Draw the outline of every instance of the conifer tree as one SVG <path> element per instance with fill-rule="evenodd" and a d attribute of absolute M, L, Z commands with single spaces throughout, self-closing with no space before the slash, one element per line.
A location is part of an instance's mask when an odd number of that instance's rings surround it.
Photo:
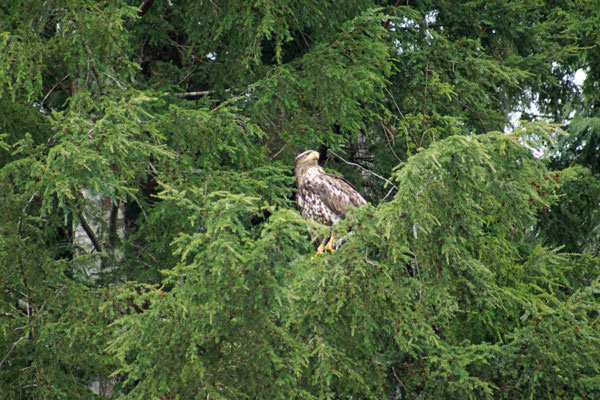
<path fill-rule="evenodd" d="M 598 103 L 597 2 L 415 1 L 277 1 L 6 0 L 0 4 L 0 383 L 2 398 L 324 399 L 353 398 L 394 399 L 529 399 L 600 398 L 599 257 Z M 349 179 L 371 202 L 332 228 L 303 220 L 294 205 L 293 157 L 309 148 L 319 150 L 324 167 Z M 317 237 L 332 233 L 345 239 L 336 252 L 313 257 Z M 579 68 L 588 74 L 580 90 L 571 79 Z M 516 111 L 528 120 L 511 127 Z"/>

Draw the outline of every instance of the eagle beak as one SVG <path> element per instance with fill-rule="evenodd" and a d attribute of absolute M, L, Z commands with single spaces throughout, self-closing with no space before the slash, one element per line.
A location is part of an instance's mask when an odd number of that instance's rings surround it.
<path fill-rule="evenodd" d="M 319 153 L 315 151 L 314 151 L 310 153 L 308 159 L 311 160 L 318 160 L 319 158 Z"/>

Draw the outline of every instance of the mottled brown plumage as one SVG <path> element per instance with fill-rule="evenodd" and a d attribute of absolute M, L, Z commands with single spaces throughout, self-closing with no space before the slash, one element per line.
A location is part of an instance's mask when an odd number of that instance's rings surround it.
<path fill-rule="evenodd" d="M 341 177 L 327 173 L 318 165 L 319 153 L 313 150 L 309 150 L 297 156 L 295 163 L 295 174 L 298 187 L 296 198 L 297 206 L 305 219 L 312 219 L 319 223 L 326 225 L 333 225 L 345 217 L 349 206 L 359 207 L 368 203 L 351 184 Z"/>

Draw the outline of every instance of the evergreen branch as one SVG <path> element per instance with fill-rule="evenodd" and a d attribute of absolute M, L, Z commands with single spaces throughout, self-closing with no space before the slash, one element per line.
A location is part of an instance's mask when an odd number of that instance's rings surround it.
<path fill-rule="evenodd" d="M 389 26 L 391 22 L 391 18 L 388 18 L 383 24 L 384 29 L 388 29 Z M 399 7 L 403 2 L 403 0 L 397 0 L 393 7 Z M 407 1 L 407 6 L 408 4 L 408 0 Z"/>
<path fill-rule="evenodd" d="M 225 101 L 213 109 L 213 113 L 219 112 L 221 109 L 229 105 L 229 104 L 237 102 L 239 100 L 246 98 L 246 95 L 254 90 L 259 84 L 259 82 L 255 83 L 247 86 L 245 90 L 240 94 Z"/>
<path fill-rule="evenodd" d="M 196 67 L 191 70 L 191 71 L 186 74 L 187 75 L 176 84 L 180 85 L 181 84 L 191 76 L 197 69 Z"/>

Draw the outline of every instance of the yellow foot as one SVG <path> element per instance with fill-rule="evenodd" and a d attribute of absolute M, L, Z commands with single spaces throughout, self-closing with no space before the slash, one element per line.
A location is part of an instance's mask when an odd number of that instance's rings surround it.
<path fill-rule="evenodd" d="M 318 248 L 316 254 L 314 254 L 311 258 L 311 260 L 317 257 L 318 255 L 323 253 L 326 246 L 325 247 L 324 243 L 321 243 Z"/>
<path fill-rule="evenodd" d="M 315 255 L 312 256 L 311 259 L 315 258 L 320 254 L 324 253 L 325 251 L 334 252 L 335 250 L 334 246 L 333 248 L 334 241 L 335 243 L 334 236 L 332 235 L 327 242 L 323 241 L 319 246 Z"/>
<path fill-rule="evenodd" d="M 335 249 L 333 246 L 335 242 L 334 237 L 333 235 L 332 235 L 325 246 L 324 247 L 323 251 L 327 250 L 334 253 Z"/>

